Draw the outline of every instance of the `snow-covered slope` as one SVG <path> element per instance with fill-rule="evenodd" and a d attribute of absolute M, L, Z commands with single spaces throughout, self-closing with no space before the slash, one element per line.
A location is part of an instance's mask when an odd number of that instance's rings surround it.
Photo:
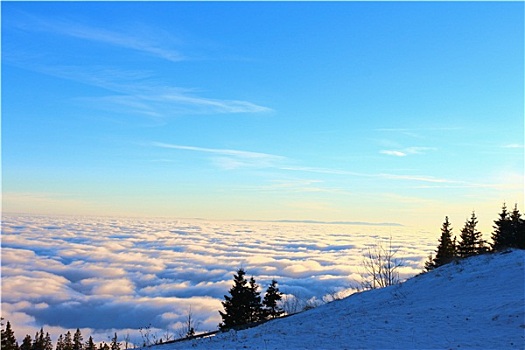
<path fill-rule="evenodd" d="M 524 270 L 525 250 L 481 256 L 444 266 L 432 272 L 412 278 L 401 285 L 352 295 L 348 298 L 330 303 L 312 310 L 266 323 L 258 327 L 242 331 L 221 333 L 213 337 L 157 346 L 157 350 L 188 349 L 346 349 L 463 349 L 467 348 L 486 349 L 523 349 L 525 345 L 525 274 Z"/>

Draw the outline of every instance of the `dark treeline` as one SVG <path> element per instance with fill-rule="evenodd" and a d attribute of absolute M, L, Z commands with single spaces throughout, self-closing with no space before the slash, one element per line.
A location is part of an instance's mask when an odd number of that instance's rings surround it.
<path fill-rule="evenodd" d="M 495 252 L 510 249 L 525 249 L 525 221 L 521 216 L 516 204 L 511 212 L 508 211 L 505 203 L 504 203 L 498 219 L 494 221 L 493 231 L 491 236 L 492 240 L 490 244 L 482 238 L 482 234 L 476 227 L 478 222 L 474 211 L 466 221 L 460 232 L 459 241 L 456 236 L 453 236 L 451 224 L 446 216 L 441 228 L 441 235 L 439 239 L 439 244 L 435 253 L 435 257 L 431 254 L 425 264 L 425 270 L 429 271 L 456 260 L 490 252 Z"/>
<path fill-rule="evenodd" d="M 42 328 L 36 332 L 34 339 L 29 334 L 24 337 L 21 345 L 19 345 L 9 322 L 8 320 L 4 331 L 2 323 L 1 336 L 1 350 L 120 350 L 122 345 L 118 341 L 116 332 L 109 345 L 108 343 L 102 342 L 97 347 L 90 335 L 89 339 L 85 342 L 83 340 L 83 336 L 78 328 L 73 336 L 70 331 L 58 337 L 55 348 L 53 345 L 50 334 L 47 331 L 44 335 L 44 329 Z"/>

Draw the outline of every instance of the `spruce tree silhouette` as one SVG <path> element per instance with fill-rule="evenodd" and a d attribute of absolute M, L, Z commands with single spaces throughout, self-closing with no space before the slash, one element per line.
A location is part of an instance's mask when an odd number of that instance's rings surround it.
<path fill-rule="evenodd" d="M 259 321 L 263 319 L 263 312 L 260 294 L 258 290 L 259 287 L 252 276 L 249 281 L 245 278 L 246 272 L 241 267 L 234 276 L 234 283 L 229 292 L 230 295 L 224 295 L 225 300 L 222 303 L 225 312 L 219 311 L 223 321 L 219 325 L 220 330 L 227 330 L 233 327 L 240 326 Z"/>

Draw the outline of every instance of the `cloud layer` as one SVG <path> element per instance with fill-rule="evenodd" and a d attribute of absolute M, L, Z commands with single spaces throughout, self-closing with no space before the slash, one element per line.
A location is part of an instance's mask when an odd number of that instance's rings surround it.
<path fill-rule="evenodd" d="M 116 331 L 123 337 L 128 332 L 133 342 L 141 343 L 138 328 L 150 325 L 160 335 L 167 332 L 176 333 L 190 306 L 201 331 L 216 329 L 220 319 L 221 300 L 231 286 L 232 274 L 241 266 L 265 288 L 274 277 L 278 280 L 282 291 L 306 299 L 315 298 L 319 300 L 335 291 L 350 292 L 353 285 L 360 281 L 362 253 L 369 247 L 391 236 L 394 248 L 399 248 L 398 256 L 408 263 L 401 273 L 406 277 L 419 273 L 427 254 L 435 248 L 437 238 L 397 226 L 371 226 L 284 222 L 228 222 L 192 220 L 171 220 L 9 216 L 4 215 L 2 231 L 2 316 L 11 321 L 18 339 L 43 327 L 55 336 L 78 327 L 86 334 L 93 334 L 99 341 Z"/>

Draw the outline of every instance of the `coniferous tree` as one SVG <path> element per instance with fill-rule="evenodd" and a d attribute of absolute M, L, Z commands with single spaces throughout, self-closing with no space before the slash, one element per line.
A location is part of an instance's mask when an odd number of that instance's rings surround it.
<path fill-rule="evenodd" d="M 250 278 L 249 285 L 248 293 L 249 307 L 250 311 L 249 312 L 249 317 L 247 323 L 257 322 L 264 318 L 264 313 L 262 308 L 260 292 L 259 291 L 259 286 L 256 282 L 253 276 Z"/>
<path fill-rule="evenodd" d="M 504 203 L 500 214 L 498 219 L 494 221 L 495 225 L 493 226 L 494 230 L 492 234 L 492 238 L 493 242 L 492 245 L 492 249 L 496 251 L 508 248 L 512 246 L 513 237 L 510 223 L 510 216 L 505 203 Z"/>
<path fill-rule="evenodd" d="M 24 338 L 22 343 L 20 346 L 20 350 L 31 350 L 32 348 L 32 339 L 30 335 L 28 333 Z"/>
<path fill-rule="evenodd" d="M 447 215 L 441 229 L 441 236 L 439 239 L 439 244 L 437 249 L 435 258 L 433 260 L 433 269 L 438 267 L 449 263 L 455 258 L 456 254 L 456 249 L 454 240 L 452 238 L 452 228 Z"/>
<path fill-rule="evenodd" d="M 521 218 L 521 215 L 517 207 L 516 203 L 515 206 L 510 216 L 510 225 L 512 233 L 513 242 L 512 247 L 521 249 L 525 249 L 525 220 Z"/>
<path fill-rule="evenodd" d="M 78 327 L 74 335 L 73 336 L 73 350 L 83 350 L 83 345 L 84 347 L 83 341 L 83 337 Z"/>
<path fill-rule="evenodd" d="M 218 325 L 221 330 L 226 330 L 232 327 L 244 324 L 246 323 L 249 315 L 249 310 L 247 294 L 248 288 L 248 282 L 245 277 L 245 271 L 241 267 L 234 276 L 234 284 L 229 291 L 230 295 L 231 296 L 225 295 L 222 304 L 225 312 L 219 311 L 223 322 Z"/>
<path fill-rule="evenodd" d="M 97 349 L 102 350 L 110 350 L 110 348 L 108 344 L 104 342 L 102 342 L 99 344 L 99 348 Z"/>
<path fill-rule="evenodd" d="M 84 347 L 84 350 L 97 350 L 96 345 L 93 340 L 92 336 L 90 336 Z"/>
<path fill-rule="evenodd" d="M 282 294 L 279 290 L 277 281 L 273 279 L 271 283 L 268 287 L 263 300 L 263 303 L 265 318 L 269 318 L 273 319 L 281 316 L 285 312 L 277 304 L 282 298 Z"/>
<path fill-rule="evenodd" d="M 67 332 L 64 337 L 63 346 L 63 350 L 73 350 L 73 343 L 72 336 L 69 330 Z"/>
<path fill-rule="evenodd" d="M 60 334 L 57 340 L 56 347 L 55 349 L 58 350 L 64 350 L 64 338 L 62 334 Z"/>
<path fill-rule="evenodd" d="M 244 325 L 253 322 L 260 321 L 262 314 L 262 310 L 260 294 L 258 291 L 258 286 L 253 277 L 248 281 L 245 277 L 245 271 L 241 267 L 234 276 L 234 284 L 230 290 L 229 289 L 230 296 L 226 295 L 224 297 L 225 299 L 222 303 L 225 312 L 219 311 L 223 321 L 219 325 L 220 330 L 226 330 L 236 326 Z"/>
<path fill-rule="evenodd" d="M 11 325 L 9 321 L 7 321 L 5 331 L 3 328 L 1 331 L 1 350 L 18 350 L 19 347 L 13 330 L 12 331 Z"/>
<path fill-rule="evenodd" d="M 427 272 L 432 270 L 435 269 L 433 254 L 431 252 L 428 257 L 426 262 L 424 264 L 424 270 L 427 271 Z"/>
<path fill-rule="evenodd" d="M 477 226 L 477 219 L 474 211 L 470 219 L 466 221 L 464 228 L 461 231 L 459 244 L 457 248 L 459 257 L 466 258 L 472 256 L 481 254 L 486 252 L 485 242 L 483 241 L 481 232 L 477 231 L 476 224 Z"/>
<path fill-rule="evenodd" d="M 42 327 L 40 331 L 36 333 L 35 338 L 33 342 L 32 350 L 45 350 L 44 347 L 44 332 Z"/>
<path fill-rule="evenodd" d="M 46 350 L 53 350 L 53 344 L 49 332 L 46 332 L 46 336 L 44 337 L 43 344 L 43 349 Z"/>

